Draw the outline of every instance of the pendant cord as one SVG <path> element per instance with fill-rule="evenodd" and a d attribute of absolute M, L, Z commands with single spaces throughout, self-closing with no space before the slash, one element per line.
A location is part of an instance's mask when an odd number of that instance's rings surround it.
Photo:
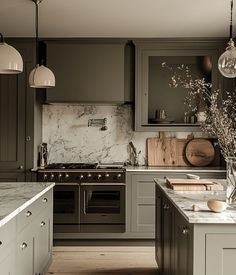
<path fill-rule="evenodd" d="M 231 0 L 231 6 L 230 21 L 230 39 L 232 39 L 233 25 L 232 26 L 233 16 L 233 0 Z"/>
<path fill-rule="evenodd" d="M 36 38 L 35 36 L 36 50 L 36 63 L 39 64 L 39 41 L 38 37 L 39 29 L 38 24 L 39 26 L 38 22 L 39 12 L 38 2 L 36 0 L 35 2 L 35 30 Z"/>
<path fill-rule="evenodd" d="M 4 38 L 2 33 L 0 33 L 0 43 L 4 43 Z"/>

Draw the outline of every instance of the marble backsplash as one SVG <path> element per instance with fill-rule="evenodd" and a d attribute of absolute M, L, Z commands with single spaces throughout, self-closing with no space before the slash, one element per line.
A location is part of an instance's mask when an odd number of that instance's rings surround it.
<path fill-rule="evenodd" d="M 134 132 L 132 128 L 133 120 L 133 115 L 131 105 L 114 106 L 86 105 L 82 106 L 72 105 L 43 105 L 43 142 L 48 143 L 48 150 L 49 154 L 48 159 L 48 163 L 57 162 L 115 162 L 122 162 L 130 160 L 130 152 L 129 143 L 131 140 L 139 153 L 139 165 L 146 165 L 146 138 L 158 136 L 158 132 Z M 99 127 L 88 127 L 88 119 L 102 119 L 107 118 L 107 131 L 101 131 Z M 178 137 L 186 137 L 187 133 L 174 133 Z"/>

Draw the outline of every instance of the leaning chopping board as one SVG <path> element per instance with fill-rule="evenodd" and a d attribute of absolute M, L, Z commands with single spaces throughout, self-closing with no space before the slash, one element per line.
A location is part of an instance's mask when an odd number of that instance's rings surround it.
<path fill-rule="evenodd" d="M 203 166 L 207 166 L 214 160 L 215 154 L 215 150 L 212 144 L 209 140 L 201 138 L 196 138 L 198 139 L 193 139 L 189 141 L 187 145 L 185 150 L 186 158 L 191 165 L 196 166 L 202 167 Z"/>
<path fill-rule="evenodd" d="M 165 137 L 164 133 L 159 138 L 153 137 L 155 138 L 147 138 L 147 150 L 148 162 L 148 166 L 190 166 L 190 165 L 186 159 L 185 154 L 185 149 L 186 145 L 192 137 L 192 136 L 186 139 L 181 139 Z"/>

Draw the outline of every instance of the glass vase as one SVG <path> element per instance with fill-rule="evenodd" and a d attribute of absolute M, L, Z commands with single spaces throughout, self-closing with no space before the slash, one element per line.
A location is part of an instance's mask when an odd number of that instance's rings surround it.
<path fill-rule="evenodd" d="M 227 204 L 232 206 L 235 205 L 236 207 L 236 157 L 228 157 L 226 158 L 227 170 L 227 179 L 226 196 L 226 200 Z"/>

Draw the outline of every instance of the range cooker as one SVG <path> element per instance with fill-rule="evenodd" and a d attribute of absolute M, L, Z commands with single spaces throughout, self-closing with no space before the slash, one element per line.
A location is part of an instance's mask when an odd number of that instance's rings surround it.
<path fill-rule="evenodd" d="M 43 169 L 38 169 L 38 181 L 55 182 L 54 193 L 54 233 L 89 233 L 125 232 L 125 170 L 123 164 L 106 164 L 86 163 L 54 163 L 48 165 Z"/>

